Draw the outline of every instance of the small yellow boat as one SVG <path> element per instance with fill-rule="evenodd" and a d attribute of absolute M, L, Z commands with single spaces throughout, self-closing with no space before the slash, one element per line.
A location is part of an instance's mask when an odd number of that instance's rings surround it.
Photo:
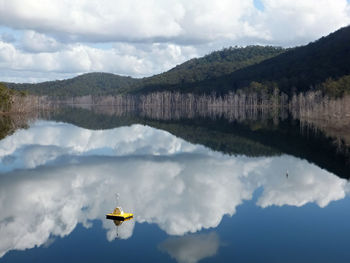
<path fill-rule="evenodd" d="M 128 220 L 133 218 L 133 214 L 131 213 L 124 213 L 121 207 L 118 207 L 114 209 L 113 213 L 110 213 L 106 215 L 106 218 L 109 219 L 117 220 L 122 221 Z"/>

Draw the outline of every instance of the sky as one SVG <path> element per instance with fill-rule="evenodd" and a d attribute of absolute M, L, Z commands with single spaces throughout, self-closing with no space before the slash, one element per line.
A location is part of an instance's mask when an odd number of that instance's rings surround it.
<path fill-rule="evenodd" d="M 350 24 L 350 0 L 196 0 L 32 0 L 0 0 L 0 81 L 23 82 L 37 82 L 67 78 L 89 72 L 106 72 L 135 77 L 144 77 L 163 72 L 194 57 L 198 57 L 229 46 L 243 46 L 256 44 L 288 47 L 307 44 L 342 27 Z"/>

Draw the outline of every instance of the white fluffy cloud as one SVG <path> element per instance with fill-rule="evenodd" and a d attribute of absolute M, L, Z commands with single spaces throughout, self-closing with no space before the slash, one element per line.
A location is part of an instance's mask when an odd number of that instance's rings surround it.
<path fill-rule="evenodd" d="M 288 46 L 305 44 L 350 23 L 350 4 L 345 0 L 294 0 L 262 0 L 263 10 L 255 8 L 253 0 L 242 1 L 238 0 L 183 0 L 179 1 L 169 0 L 142 1 L 138 0 L 73 0 L 69 1 L 47 0 L 0 0 L 0 26 L 7 29 L 5 33 L 0 32 L 0 61 L 2 80 L 13 80 L 26 79 L 30 81 L 43 80 L 42 73 L 47 72 L 46 79 L 65 78 L 68 72 L 73 75 L 86 72 L 102 71 L 139 77 L 147 76 L 164 71 L 195 56 L 203 55 L 211 51 L 230 45 L 267 44 Z M 102 47 L 97 45 L 90 47 L 96 43 L 111 43 L 113 47 Z M 11 37 L 11 30 L 20 37 Z M 18 76 L 13 76 L 8 72 L 15 71 Z"/>
<path fill-rule="evenodd" d="M 223 0 L 219 2 L 212 0 L 201 1 L 197 0 L 188 1 L 162 0 L 151 1 L 127 0 L 112 1 L 108 0 L 51 1 L 47 0 L 35 1 L 25 1 L 17 0 L 11 1 L 1 0 L 0 5 L 0 23 L 7 26 L 22 29 L 30 29 L 42 32 L 50 32 L 64 39 L 89 41 L 94 42 L 119 41 L 141 41 L 158 39 L 162 40 L 185 41 L 194 42 L 234 35 L 246 30 L 246 26 L 242 28 L 240 20 L 254 11 L 253 1 Z"/>
<path fill-rule="evenodd" d="M 269 39 L 283 45 L 296 45 L 308 42 L 314 40 L 339 28 L 350 24 L 350 20 L 349 3 L 345 0 L 310 0 L 306 1 L 300 0 L 262 0 L 265 10 L 261 17 L 261 22 L 269 33 Z"/>
<path fill-rule="evenodd" d="M 217 152 L 213 152 L 202 146 L 190 144 L 166 132 L 139 125 L 103 131 L 91 131 L 66 124 L 40 121 L 35 123 L 28 130 L 19 130 L 0 142 L 0 237 L 0 256 L 13 249 L 24 249 L 45 244 L 53 236 L 66 236 L 80 223 L 89 228 L 90 220 L 101 220 L 106 231 L 108 240 L 114 240 L 116 233 L 113 222 L 105 220 L 105 214 L 114 209 L 114 195 L 117 188 L 121 196 L 120 203 L 125 210 L 135 213 L 135 219 L 120 226 L 119 237 L 126 238 L 131 237 L 135 222 L 154 223 L 170 235 L 180 235 L 218 226 L 223 216 L 235 214 L 237 206 L 250 199 L 257 188 L 264 188 L 257 201 L 257 206 L 286 205 L 301 206 L 308 203 L 315 203 L 322 207 L 327 206 L 330 202 L 344 198 L 350 188 L 347 182 L 305 161 L 289 156 L 262 158 L 250 158 L 242 156 L 227 156 Z M 216 246 L 206 242 L 198 244 L 211 247 L 212 253 L 191 255 L 194 260 L 209 256 L 215 252 Z M 185 251 L 178 251 L 165 246 L 166 250 L 174 257 L 180 259 Z M 285 175 L 286 169 L 290 170 L 288 179 Z"/>
<path fill-rule="evenodd" d="M 255 7 L 253 1 L 225 0 L 220 1 L 210 0 L 201 1 L 197 0 L 186 1 L 164 0 L 149 1 L 129 0 L 120 0 L 116 1 L 106 0 L 53 1 L 45 0 L 38 1 L 0 0 L 0 23 L 9 27 L 19 29 L 29 29 L 44 33 L 49 33 L 65 40 L 77 40 L 95 42 L 134 42 L 157 41 L 172 41 L 180 43 L 194 44 L 198 42 L 209 42 L 224 38 L 235 40 L 254 36 L 262 39 L 266 37 L 261 30 L 271 33 L 275 41 L 287 34 L 297 38 L 307 33 L 318 36 L 345 25 L 349 23 L 349 3 L 345 0 L 311 0 L 307 1 L 297 0 L 293 1 L 287 0 L 261 0 L 265 10 L 260 11 Z"/>
<path fill-rule="evenodd" d="M 10 70 L 16 72 L 13 77 L 8 77 L 2 80 L 9 80 L 18 78 L 18 73 L 24 71 L 31 72 L 34 79 L 41 79 L 42 72 L 55 73 L 51 76 L 45 76 L 48 80 L 60 73 L 64 79 L 65 74 L 77 74 L 87 72 L 111 72 L 126 75 L 130 75 L 139 77 L 153 74 L 151 73 L 164 71 L 174 65 L 179 64 L 189 58 L 197 55 L 196 50 L 192 47 L 169 44 L 152 44 L 148 46 L 147 50 L 137 46 L 128 44 L 115 44 L 113 48 L 107 49 L 101 49 L 81 44 L 72 44 L 66 45 L 61 49 L 62 45 L 52 38 L 48 38 L 41 34 L 31 32 L 25 35 L 23 45 L 23 50 L 19 49 L 12 43 L 0 41 L 0 70 L 6 71 Z M 28 50 L 34 52 L 29 54 Z"/>
<path fill-rule="evenodd" d="M 22 46 L 25 51 L 37 53 L 35 52 L 54 52 L 59 50 L 62 48 L 60 43 L 59 43 L 53 38 L 43 34 L 38 33 L 34 31 L 30 30 L 31 31 L 25 31 L 22 38 Z"/>

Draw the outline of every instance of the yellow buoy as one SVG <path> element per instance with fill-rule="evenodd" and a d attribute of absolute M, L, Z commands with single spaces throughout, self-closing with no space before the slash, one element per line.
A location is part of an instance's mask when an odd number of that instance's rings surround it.
<path fill-rule="evenodd" d="M 106 215 L 107 220 L 108 219 L 112 219 L 115 220 L 124 221 L 133 218 L 133 214 L 131 213 L 124 213 L 121 207 L 116 207 L 113 212 Z"/>

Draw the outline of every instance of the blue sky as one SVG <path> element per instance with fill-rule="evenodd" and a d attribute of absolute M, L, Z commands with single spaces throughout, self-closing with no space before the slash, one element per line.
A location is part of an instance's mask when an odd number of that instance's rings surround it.
<path fill-rule="evenodd" d="M 348 0 L 220 0 L 156 0 L 152 1 L 130 0 L 74 0 L 70 1 L 48 0 L 0 0 L 0 81 L 35 82 L 72 77 L 82 73 L 100 71 L 136 77 L 150 76 L 167 70 L 191 58 L 201 56 L 224 47 L 237 45 L 242 46 L 251 44 L 274 45 L 286 47 L 305 44 L 340 28 L 350 24 L 350 5 Z"/>
<path fill-rule="evenodd" d="M 261 0 L 254 0 L 254 4 L 257 9 L 262 10 L 264 9 L 264 6 Z"/>

